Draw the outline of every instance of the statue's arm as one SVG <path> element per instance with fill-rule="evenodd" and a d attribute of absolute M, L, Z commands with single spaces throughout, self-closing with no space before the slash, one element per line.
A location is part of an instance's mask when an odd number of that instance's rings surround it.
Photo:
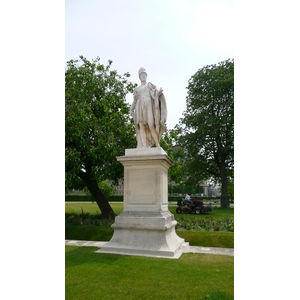
<path fill-rule="evenodd" d="M 161 87 L 159 91 L 158 90 L 159 96 L 160 97 L 163 93 L 163 89 Z"/>
<path fill-rule="evenodd" d="M 136 90 L 134 90 L 133 97 L 133 102 L 130 109 L 130 114 L 133 118 L 135 108 L 136 106 L 137 99 Z"/>
<path fill-rule="evenodd" d="M 156 85 L 155 85 L 150 82 L 148 84 L 150 91 L 151 97 L 152 97 L 154 101 L 155 107 L 157 110 L 159 107 L 159 99 L 162 94 L 163 94 L 163 90 L 162 88 L 158 89 Z"/>
<path fill-rule="evenodd" d="M 163 124 L 166 122 L 167 118 L 167 109 L 166 100 L 164 95 L 162 91 L 162 90 L 161 88 L 161 93 L 159 97 L 161 111 L 160 118 L 160 123 Z"/>

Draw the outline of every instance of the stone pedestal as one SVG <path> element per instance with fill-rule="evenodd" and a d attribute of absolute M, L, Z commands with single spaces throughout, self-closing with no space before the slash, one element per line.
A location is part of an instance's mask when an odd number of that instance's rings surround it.
<path fill-rule="evenodd" d="M 175 231 L 175 227 L 177 223 L 168 208 L 168 169 L 173 163 L 162 148 L 139 148 L 135 149 L 125 149 L 125 156 L 116 158 L 124 165 L 124 209 L 122 213 L 116 217 L 115 222 L 112 226 L 115 230 L 112 238 L 108 243 L 104 245 L 96 252 L 160 257 L 177 258 L 181 256 L 181 248 L 188 245 L 182 238 L 178 237 Z"/>

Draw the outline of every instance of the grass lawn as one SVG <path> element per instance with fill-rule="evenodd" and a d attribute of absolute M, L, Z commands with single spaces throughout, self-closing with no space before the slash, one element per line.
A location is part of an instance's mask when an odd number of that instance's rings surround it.
<path fill-rule="evenodd" d="M 185 253 L 178 259 L 166 259 L 95 253 L 96 247 L 85 247 L 65 246 L 65 299 L 72 299 L 167 299 L 220 299 L 225 300 L 234 298 L 234 257 L 230 256 L 202 254 Z M 223 231 L 208 231 L 178 228 L 175 232 L 192 246 L 223 247 L 234 248 L 234 233 Z M 113 234 L 113 229 L 108 225 L 97 226 L 93 225 L 74 225 L 65 223 L 65 238 L 79 240 L 109 241 Z M 202 220 L 206 222 L 210 218 L 221 219 L 225 218 L 234 219 L 234 208 L 228 209 L 214 208 L 212 213 L 198 215 L 194 214 L 175 214 L 176 205 L 169 205 L 169 209 L 174 215 L 175 219 L 180 220 L 184 219 L 191 224 L 195 224 L 195 220 Z M 100 214 L 97 204 L 89 202 L 65 202 L 65 213 L 75 213 L 79 215 L 83 212 L 92 215 Z M 123 209 L 123 203 L 112 202 L 110 203 L 116 214 L 120 214 Z"/>
<path fill-rule="evenodd" d="M 213 208 L 213 212 L 197 215 L 193 213 L 189 214 L 183 213 L 179 215 L 176 213 L 176 209 L 177 205 L 173 204 L 168 206 L 170 213 L 174 214 L 176 220 L 176 216 L 188 216 L 192 218 L 204 218 L 208 216 L 211 216 L 215 218 L 221 218 L 228 217 L 233 220 L 234 218 L 234 208 L 224 209 L 219 207 Z M 100 214 L 100 210 L 96 202 L 65 202 L 65 213 L 76 213 L 80 214 L 83 210 L 84 213 L 90 213 L 91 215 Z M 110 204 L 117 215 L 119 215 L 123 210 L 123 202 L 110 202 Z"/>
<path fill-rule="evenodd" d="M 96 202 L 65 202 L 65 213 L 75 213 L 79 214 L 82 213 L 82 209 L 84 213 L 89 213 L 92 215 L 100 214 L 101 212 Z M 123 202 L 109 202 L 112 207 L 115 213 L 118 215 L 123 211 Z"/>
<path fill-rule="evenodd" d="M 191 246 L 216 247 L 229 248 L 234 248 L 234 232 L 210 232 L 190 230 L 184 230 L 178 229 L 176 231 L 177 235 L 185 239 L 185 241 L 190 243 Z M 79 226 L 69 225 L 65 224 L 65 238 L 69 240 L 73 239 L 74 240 L 102 241 L 108 241 L 112 238 L 113 234 L 113 230 L 111 227 L 91 226 Z"/>
<path fill-rule="evenodd" d="M 126 256 L 94 253 L 97 247 L 83 247 L 65 246 L 65 299 L 83 299 L 81 300 L 96 299 L 114 300 L 119 299 L 204 299 L 225 300 L 234 298 L 234 258 L 230 256 L 185 253 L 178 259 L 164 259 L 141 257 Z"/>
<path fill-rule="evenodd" d="M 225 248 L 234 248 L 234 233 L 232 232 L 221 232 L 223 231 L 216 232 L 212 232 L 189 230 L 184 230 L 178 229 L 180 230 L 176 230 L 177 235 L 185 239 L 186 242 L 189 242 L 190 246 L 216 247 Z"/>
<path fill-rule="evenodd" d="M 176 230 L 177 235 L 185 239 L 185 241 L 190 243 L 191 246 L 218 247 L 229 248 L 234 248 L 234 232 L 214 231 L 185 230 L 181 228 Z M 75 225 L 65 224 L 65 239 L 98 241 L 109 241 L 113 235 L 113 229 L 109 226 L 93 226 Z M 228 209 L 214 208 L 212 213 L 200 214 L 201 215 L 191 214 L 181 214 L 179 215 L 175 212 L 176 206 L 169 205 L 170 212 L 174 214 L 175 220 L 182 218 L 193 220 L 199 220 L 212 217 L 216 219 L 228 218 L 233 221 L 234 217 L 234 209 L 232 208 Z M 74 213 L 79 214 L 83 212 L 88 213 L 92 215 L 96 215 L 100 213 L 100 211 L 96 203 L 86 202 L 65 202 L 65 209 L 66 213 Z M 123 202 L 110 202 L 112 207 L 117 214 L 121 213 L 123 209 Z"/>

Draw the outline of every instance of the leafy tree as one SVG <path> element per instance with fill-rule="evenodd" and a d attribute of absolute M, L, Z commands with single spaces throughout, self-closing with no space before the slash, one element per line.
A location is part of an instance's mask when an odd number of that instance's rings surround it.
<path fill-rule="evenodd" d="M 106 181 L 101 181 L 103 182 L 98 183 L 98 186 L 100 190 L 101 190 L 105 197 L 108 197 L 113 195 L 114 188 Z"/>
<path fill-rule="evenodd" d="M 185 168 L 185 164 L 184 160 L 185 156 L 182 148 L 179 143 L 178 130 L 174 129 L 170 130 L 166 129 L 160 141 L 160 146 L 167 152 L 168 156 L 172 159 L 173 163 L 173 165 L 169 168 L 168 173 L 170 181 L 174 181 L 176 183 L 181 183 L 184 177 Z"/>
<path fill-rule="evenodd" d="M 169 168 L 168 173 L 170 181 L 173 181 L 173 185 L 169 185 L 169 193 L 179 193 L 184 194 L 189 193 L 191 194 L 196 192 L 196 188 L 199 187 L 196 182 L 192 180 L 186 165 L 186 156 L 184 150 L 179 141 L 178 129 L 174 129 L 170 130 L 166 129 L 166 130 L 162 137 L 160 141 L 160 145 L 167 153 L 169 157 L 173 160 L 174 164 Z"/>
<path fill-rule="evenodd" d="M 227 184 L 228 194 L 230 199 L 233 200 L 234 200 L 234 181 L 232 177 L 231 177 L 229 178 L 228 179 Z"/>
<path fill-rule="evenodd" d="M 200 186 L 199 184 L 196 186 L 195 193 L 200 194 L 204 193 L 204 189 L 202 185 Z"/>
<path fill-rule="evenodd" d="M 233 176 L 234 160 L 234 59 L 221 62 L 217 65 L 210 65 L 198 70 L 190 79 L 188 85 L 187 106 L 187 110 L 183 113 L 183 117 L 177 127 L 181 136 L 181 144 L 186 147 L 188 169 L 191 175 L 191 179 L 197 183 L 205 179 L 213 178 L 217 181 L 221 182 L 221 207 L 225 208 L 229 208 L 229 199 L 227 191 L 227 178 Z"/>
<path fill-rule="evenodd" d="M 113 61 L 109 61 L 107 67 L 100 63 L 100 58 L 90 61 L 80 55 L 80 60 L 72 60 L 68 62 L 65 74 L 65 159 L 66 189 L 87 187 L 101 210 L 103 218 L 115 218 L 115 213 L 97 184 L 108 179 L 116 181 L 123 176 L 123 166 L 117 161 L 116 156 L 124 155 L 125 149 L 136 146 L 134 127 L 130 120 L 129 113 L 129 105 L 125 103 L 126 94 L 133 91 L 134 85 L 128 81 L 130 74 L 126 73 L 122 76 L 118 75 L 116 71 L 110 70 Z"/>

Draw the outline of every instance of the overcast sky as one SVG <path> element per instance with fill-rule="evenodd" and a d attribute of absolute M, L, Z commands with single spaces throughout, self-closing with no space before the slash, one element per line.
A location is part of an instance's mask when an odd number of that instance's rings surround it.
<path fill-rule="evenodd" d="M 142 0 L 88 0 L 84 1 L 66 0 L 65 5 L 65 61 L 76 59 L 81 55 L 89 59 L 100 57 L 103 64 L 107 64 L 108 59 L 113 61 L 112 69 L 116 70 L 121 74 L 129 72 L 134 83 L 140 84 L 138 76 L 138 69 L 142 66 L 146 68 L 148 75 L 148 81 L 162 87 L 167 101 L 168 111 L 167 128 L 172 129 L 179 121 L 186 106 L 186 100 L 188 80 L 199 69 L 207 65 L 214 64 L 229 58 L 234 58 L 233 31 L 234 15 L 233 17 L 234 2 L 230 0 L 225 1 L 161 0 L 146 1 Z M 131 105 L 132 101 L 132 94 L 128 94 L 126 99 Z"/>

